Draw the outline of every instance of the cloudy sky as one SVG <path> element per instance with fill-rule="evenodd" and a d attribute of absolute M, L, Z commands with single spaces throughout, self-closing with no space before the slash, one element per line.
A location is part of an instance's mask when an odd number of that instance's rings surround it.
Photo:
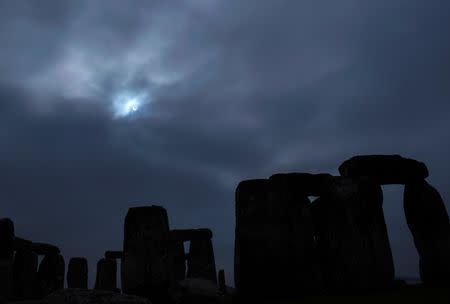
<path fill-rule="evenodd" d="M 234 227 L 234 189 L 241 179 L 267 177 L 273 173 L 288 171 L 337 173 L 338 164 L 355 154 L 394 153 L 424 161 L 431 171 L 429 180 L 441 193 L 449 209 L 450 193 L 450 119 L 450 1 L 386 0 L 369 1 L 351 0 L 266 1 L 250 0 L 121 1 L 61 0 L 2 0 L 0 6 L 0 216 L 14 219 L 17 235 L 37 241 L 46 241 L 60 246 L 67 260 L 72 256 L 85 256 L 89 259 L 92 283 L 96 262 L 106 249 L 121 249 L 124 217 L 129 207 L 158 203 L 168 209 L 171 228 L 209 227 L 213 230 L 217 267 L 226 269 L 228 283 L 232 282 Z M 402 211 L 402 187 L 386 186 L 384 208 L 399 277 L 418 277 L 417 256 Z"/>

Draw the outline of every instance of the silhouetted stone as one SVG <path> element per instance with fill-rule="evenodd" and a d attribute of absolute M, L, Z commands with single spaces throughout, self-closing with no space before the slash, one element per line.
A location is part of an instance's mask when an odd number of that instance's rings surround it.
<path fill-rule="evenodd" d="M 138 296 L 122 294 L 109 291 L 99 290 L 73 289 L 65 289 L 53 293 L 45 298 L 42 302 L 42 304 L 153 304 L 150 300 Z"/>
<path fill-rule="evenodd" d="M 97 266 L 96 279 L 94 288 L 98 290 L 117 291 L 117 261 L 114 259 L 103 258 L 98 261 Z"/>
<path fill-rule="evenodd" d="M 138 207 L 129 209 L 125 219 L 125 227 L 123 251 L 124 255 L 122 262 L 122 289 L 124 293 L 134 294 L 149 297 L 152 299 L 159 299 L 165 296 L 170 285 L 173 281 L 172 260 L 168 252 L 169 234 L 169 227 L 167 213 L 165 209 L 159 206 L 150 206 L 146 207 Z"/>
<path fill-rule="evenodd" d="M 13 293 L 14 299 L 18 300 L 35 299 L 37 296 L 37 280 L 38 260 L 38 255 L 30 250 L 18 250 L 15 254 L 14 260 L 13 271 Z"/>
<path fill-rule="evenodd" d="M 186 275 L 186 256 L 185 254 L 183 241 L 177 241 L 171 240 L 169 244 L 169 254 L 171 255 L 173 262 L 174 280 L 176 281 L 180 281 L 185 279 Z"/>
<path fill-rule="evenodd" d="M 425 164 L 412 159 L 404 158 L 399 155 L 364 155 L 362 156 L 356 156 L 349 159 L 342 163 L 339 169 L 340 175 L 347 177 L 358 177 L 369 176 L 377 183 L 381 185 L 388 184 L 404 184 L 411 180 L 428 178 L 428 170 Z"/>
<path fill-rule="evenodd" d="M 105 258 L 110 259 L 122 259 L 123 257 L 123 251 L 106 251 L 105 254 Z"/>
<path fill-rule="evenodd" d="M 328 193 L 313 202 L 313 211 L 316 229 L 316 241 L 322 267 L 323 277 L 326 288 L 337 291 L 348 290 L 360 290 L 384 288 L 393 286 L 394 278 L 394 266 L 382 208 L 383 193 L 380 186 L 367 178 L 357 178 L 335 177 Z"/>
<path fill-rule="evenodd" d="M 14 250 L 13 252 L 14 236 L 14 226 L 13 222 L 9 219 L 5 218 L 6 219 L 0 219 L 0 302 L 11 297 L 12 287 L 12 280 L 13 258 Z"/>
<path fill-rule="evenodd" d="M 227 293 L 227 289 L 225 279 L 225 273 L 223 269 L 220 269 L 218 273 L 218 282 L 219 290 L 221 294 L 225 294 Z"/>
<path fill-rule="evenodd" d="M 450 286 L 450 226 L 449 217 L 443 201 L 438 191 L 424 180 L 409 181 L 405 186 L 404 193 L 404 209 L 408 225 L 413 237 L 420 259 L 420 275 L 423 282 L 430 285 L 437 285 Z"/>
<path fill-rule="evenodd" d="M 88 262 L 86 258 L 79 257 L 75 257 L 70 259 L 68 266 L 67 277 L 67 284 L 68 288 L 82 288 L 86 289 L 88 282 Z"/>
<path fill-rule="evenodd" d="M 41 262 L 39 266 L 38 273 L 38 285 L 41 298 L 55 291 L 62 289 L 64 286 L 65 264 L 64 259 L 60 254 L 54 253 L 50 253 L 45 255 Z"/>
<path fill-rule="evenodd" d="M 320 272 L 315 255 L 314 232 L 309 199 L 305 196 L 305 192 L 299 185 L 288 183 L 280 176 L 269 180 L 249 180 L 241 182 L 236 189 L 236 219 L 235 254 L 235 283 L 238 293 L 242 295 L 262 296 L 266 297 L 283 295 L 287 296 L 308 293 L 320 288 Z"/>
<path fill-rule="evenodd" d="M 194 240 L 204 240 L 211 239 L 212 237 L 212 231 L 209 229 L 205 228 L 201 228 L 199 229 L 188 229 L 170 230 L 169 235 L 170 239 L 174 241 L 180 241 L 184 242 Z"/>
<path fill-rule="evenodd" d="M 189 254 L 187 265 L 187 278 L 201 278 L 209 280 L 217 284 L 217 277 L 215 261 L 213 247 L 211 239 L 194 239 L 190 241 Z"/>
<path fill-rule="evenodd" d="M 304 196 L 320 196 L 327 192 L 333 180 L 333 176 L 329 174 L 320 174 L 298 173 L 279 173 L 271 176 L 270 179 L 284 184 L 288 187 L 297 191 Z"/>

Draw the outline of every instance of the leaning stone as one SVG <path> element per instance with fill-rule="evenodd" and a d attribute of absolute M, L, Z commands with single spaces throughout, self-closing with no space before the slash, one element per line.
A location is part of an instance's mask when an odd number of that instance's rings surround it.
<path fill-rule="evenodd" d="M 414 242 L 418 252 L 420 260 L 420 273 L 421 279 L 425 284 L 439 286 L 450 286 L 450 223 L 448 214 L 445 205 L 439 192 L 432 186 L 423 180 L 417 180 L 406 184 L 404 191 L 404 209 L 408 226 L 413 236 Z"/>
<path fill-rule="evenodd" d="M 209 280 L 217 284 L 217 277 L 215 261 L 213 247 L 211 239 L 201 240 L 195 239 L 190 241 L 189 253 L 189 257 L 187 263 L 187 278 L 200 278 L 204 279 Z"/>
<path fill-rule="evenodd" d="M 390 184 L 405 184 L 409 181 L 428 177 L 428 170 L 425 164 L 421 162 L 412 159 L 404 158 L 399 155 L 364 155 L 362 156 L 356 156 L 349 159 L 342 163 L 339 169 L 340 174 L 345 177 L 358 177 L 369 176 L 377 183 L 381 185 Z"/>
<path fill-rule="evenodd" d="M 42 302 L 42 304 L 112 304 L 151 304 L 151 301 L 148 299 L 132 295 L 122 294 L 109 291 L 98 290 L 76 289 L 66 289 L 57 291 L 46 297 Z"/>
<path fill-rule="evenodd" d="M 0 302 L 6 300 L 10 298 L 12 294 L 13 255 L 14 253 L 13 249 L 14 239 L 14 226 L 13 222 L 9 219 L 5 218 L 6 219 L 0 219 Z"/>
<path fill-rule="evenodd" d="M 333 176 L 329 174 L 320 174 L 298 173 L 279 173 L 271 176 L 270 179 L 284 184 L 288 187 L 293 188 L 298 190 L 300 195 L 307 196 L 320 196 L 327 192 L 333 179 Z"/>
<path fill-rule="evenodd" d="M 86 289 L 88 282 L 88 263 L 86 258 L 79 257 L 75 257 L 70 259 L 68 266 L 67 277 L 67 284 L 68 288 L 82 288 Z"/>
<path fill-rule="evenodd" d="M 13 273 L 13 295 L 16 300 L 20 300 L 35 299 L 37 295 L 37 280 L 38 260 L 38 255 L 30 250 L 17 250 L 14 258 Z"/>
<path fill-rule="evenodd" d="M 168 286 L 173 283 L 172 259 L 170 258 L 168 245 L 169 243 L 169 228 L 167 212 L 163 207 L 157 206 L 142 207 L 130 208 L 125 218 L 125 224 L 123 252 L 124 254 L 121 265 L 122 281 L 122 289 L 124 293 L 134 294 L 149 297 L 153 299 L 161 299 L 167 295 Z"/>
<path fill-rule="evenodd" d="M 169 254 L 171 255 L 173 262 L 173 272 L 174 280 L 177 282 L 185 279 L 186 275 L 186 257 L 184 249 L 184 245 L 182 241 L 170 241 L 169 246 Z"/>
<path fill-rule="evenodd" d="M 170 230 L 169 235 L 170 239 L 174 241 L 180 241 L 184 242 L 194 240 L 204 240 L 211 239 L 212 237 L 212 231 L 209 229 L 205 228 L 201 228 L 199 229 L 180 229 Z"/>
<path fill-rule="evenodd" d="M 329 193 L 319 198 L 313 202 L 313 212 L 315 223 L 315 233 L 319 257 L 320 257 L 324 282 L 326 288 L 333 291 L 364 290 L 393 287 L 394 281 L 394 265 L 382 208 L 382 188 L 369 179 L 360 179 L 341 177 L 335 177 Z"/>
<path fill-rule="evenodd" d="M 44 256 L 39 266 L 38 273 L 38 287 L 40 292 L 40 296 L 43 297 L 53 292 L 58 290 L 63 289 L 64 285 L 65 265 L 64 258 L 59 254 L 55 253 L 51 253 Z"/>
<path fill-rule="evenodd" d="M 123 258 L 123 251 L 106 251 L 104 255 L 106 257 L 104 258 L 111 259 L 119 259 L 119 260 Z"/>
<path fill-rule="evenodd" d="M 114 259 L 109 259 L 103 258 L 98 261 L 97 266 L 96 279 L 94 288 L 97 290 L 117 291 L 117 261 Z"/>

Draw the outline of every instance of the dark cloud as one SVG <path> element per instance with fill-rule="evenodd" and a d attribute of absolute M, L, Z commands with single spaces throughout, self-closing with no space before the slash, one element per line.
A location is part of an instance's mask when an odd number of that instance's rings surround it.
<path fill-rule="evenodd" d="M 79 1 L 1 2 L 0 7 L 0 70 L 0 174 L 2 215 L 15 219 L 18 235 L 61 245 L 66 257 L 79 255 L 89 257 L 91 270 L 104 250 L 121 248 L 123 219 L 128 207 L 159 202 L 168 209 L 172 227 L 207 227 L 213 228 L 218 267 L 225 268 L 230 283 L 232 279 L 234 229 L 234 188 L 241 179 L 268 176 L 277 171 L 337 172 L 338 165 L 347 158 L 360 153 L 398 153 L 425 161 L 431 170 L 430 180 L 441 192 L 447 202 L 450 198 L 448 187 L 449 124 L 450 37 L 449 3 L 438 1 L 440 6 L 414 1 L 378 2 L 342 1 L 309 1 L 245 2 L 188 0 L 178 6 L 169 1 Z M 400 187 L 386 187 L 384 206 L 399 276 L 417 276 L 417 257 L 402 212 Z M 131 95 L 145 92 L 147 96 L 137 112 L 121 118 L 114 115 L 114 101 L 124 92 Z"/>

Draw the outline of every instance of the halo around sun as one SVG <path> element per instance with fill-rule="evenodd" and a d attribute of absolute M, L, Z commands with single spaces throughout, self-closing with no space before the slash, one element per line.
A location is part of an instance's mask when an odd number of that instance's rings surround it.
<path fill-rule="evenodd" d="M 133 115 L 140 110 L 144 103 L 148 102 L 148 97 L 146 93 L 135 94 L 128 92 L 117 95 L 113 102 L 114 117 L 121 118 Z"/>

